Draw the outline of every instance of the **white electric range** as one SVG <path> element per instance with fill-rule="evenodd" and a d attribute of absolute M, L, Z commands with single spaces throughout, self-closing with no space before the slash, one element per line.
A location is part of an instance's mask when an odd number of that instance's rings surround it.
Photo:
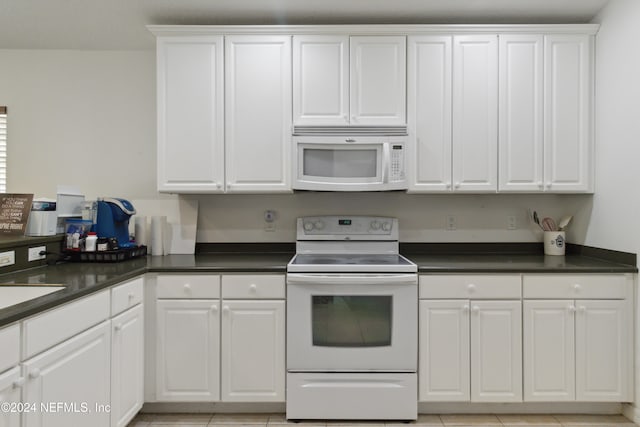
<path fill-rule="evenodd" d="M 342 419 L 413 420 L 417 418 L 417 311 L 418 307 L 417 266 L 398 253 L 398 222 L 396 218 L 355 216 L 318 216 L 298 218 L 296 254 L 287 267 L 287 399 L 286 410 L 288 419 Z"/>

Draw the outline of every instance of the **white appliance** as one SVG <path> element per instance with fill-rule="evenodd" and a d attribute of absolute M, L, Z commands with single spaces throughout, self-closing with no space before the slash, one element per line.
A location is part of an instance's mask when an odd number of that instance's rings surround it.
<path fill-rule="evenodd" d="M 350 136 L 318 135 L 294 136 L 293 173 L 293 189 L 300 190 L 333 191 L 371 191 L 404 190 L 408 188 L 405 166 L 406 135 Z"/>
<path fill-rule="evenodd" d="M 32 200 L 32 204 L 28 220 L 27 227 L 25 234 L 28 236 L 51 236 L 57 234 L 57 205 L 56 201 L 43 199 Z"/>
<path fill-rule="evenodd" d="M 287 390 L 286 419 L 348 419 L 415 420 L 417 416 L 417 338 L 418 308 L 417 265 L 398 254 L 398 222 L 395 218 L 351 216 L 324 216 L 298 218 L 296 254 L 287 267 Z"/>

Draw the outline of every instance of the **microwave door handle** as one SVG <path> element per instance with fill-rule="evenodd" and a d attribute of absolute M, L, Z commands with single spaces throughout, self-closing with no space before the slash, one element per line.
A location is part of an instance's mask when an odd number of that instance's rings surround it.
<path fill-rule="evenodd" d="M 382 176 L 382 180 L 385 185 L 389 182 L 390 159 L 390 144 L 388 143 L 384 143 L 383 146 L 383 161 L 382 168 L 383 166 Z"/>

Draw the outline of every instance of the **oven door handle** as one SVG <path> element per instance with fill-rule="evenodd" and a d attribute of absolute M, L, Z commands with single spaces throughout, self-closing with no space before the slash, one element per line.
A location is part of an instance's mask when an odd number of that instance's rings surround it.
<path fill-rule="evenodd" d="M 305 274 L 289 273 L 287 276 L 287 284 L 292 285 L 316 284 L 323 285 L 348 284 L 367 284 L 371 285 L 382 284 L 396 284 L 400 285 L 407 284 L 417 284 L 417 275 L 415 274 L 324 274 Z"/>

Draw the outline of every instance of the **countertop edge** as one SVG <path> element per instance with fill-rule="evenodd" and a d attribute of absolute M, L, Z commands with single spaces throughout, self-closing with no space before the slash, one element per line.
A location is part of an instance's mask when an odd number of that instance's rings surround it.
<path fill-rule="evenodd" d="M 235 265 L 206 265 L 202 266 L 190 265 L 159 265 L 150 265 L 150 258 L 148 257 L 146 266 L 133 267 L 128 271 L 100 281 L 92 285 L 54 296 L 51 294 L 8 307 L 0 310 L 0 328 L 26 318 L 57 307 L 69 302 L 105 289 L 148 273 L 253 273 L 282 274 L 286 273 L 286 263 L 273 265 L 257 263 L 255 266 L 247 267 Z M 483 267 L 478 265 L 468 266 L 435 266 L 414 260 L 418 266 L 418 274 L 546 274 L 550 273 L 561 274 L 638 274 L 638 268 L 631 265 L 611 263 L 606 266 L 586 267 L 558 267 L 542 265 L 538 268 L 528 268 L 521 266 L 511 266 L 507 263 L 501 267 L 491 266 Z M 406 254 L 409 259 L 418 254 Z M 592 257 L 582 255 L 583 259 Z M 598 257 L 593 260 L 598 261 Z"/>

